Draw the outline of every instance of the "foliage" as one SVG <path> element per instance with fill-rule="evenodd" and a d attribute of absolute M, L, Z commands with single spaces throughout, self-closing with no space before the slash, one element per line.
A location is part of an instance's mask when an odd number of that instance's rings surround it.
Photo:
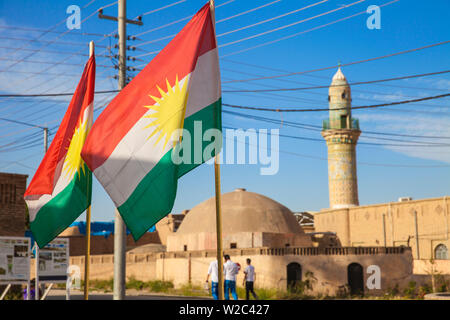
<path fill-rule="evenodd" d="M 177 289 L 171 290 L 171 293 L 176 294 L 178 294 L 184 296 L 207 296 L 206 290 L 201 287 L 202 286 L 197 286 L 190 284 L 186 284 L 188 285 L 183 285 L 180 289 L 176 290 Z"/>
<path fill-rule="evenodd" d="M 404 289 L 403 293 L 406 298 L 410 299 L 414 299 L 416 296 L 416 283 L 415 281 L 411 281 L 408 283 L 408 287 Z"/>
<path fill-rule="evenodd" d="M 420 299 L 424 299 L 424 297 L 425 295 L 433 292 L 432 287 L 429 285 L 422 285 L 424 286 L 420 286 L 417 293 L 417 298 Z"/>
<path fill-rule="evenodd" d="M 388 288 L 387 291 L 384 296 L 386 297 L 384 298 L 392 298 L 400 295 L 400 291 L 398 283 L 396 284 L 395 284 L 394 288 Z"/>
<path fill-rule="evenodd" d="M 258 300 L 275 300 L 280 299 L 280 298 L 283 294 L 283 293 L 276 289 L 255 288 L 254 290 L 258 298 Z M 237 294 L 240 299 L 245 299 L 246 295 L 246 291 L 244 287 L 237 287 L 236 290 Z M 253 299 L 253 297 L 250 293 L 250 299 Z"/>

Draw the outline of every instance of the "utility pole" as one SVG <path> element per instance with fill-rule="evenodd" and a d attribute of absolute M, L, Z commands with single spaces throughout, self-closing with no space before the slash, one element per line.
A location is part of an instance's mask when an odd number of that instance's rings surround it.
<path fill-rule="evenodd" d="M 42 129 L 44 134 L 44 157 L 48 149 L 48 127 L 45 127 L 33 124 L 20 121 L 16 120 L 8 119 L 4 118 L 0 118 L 1 121 L 3 121 L 22 125 L 35 128 Z M 39 294 L 39 247 L 37 243 L 36 241 L 34 246 L 35 248 L 35 300 L 39 300 L 40 299 Z M 29 295 L 26 296 L 29 297 Z"/>
<path fill-rule="evenodd" d="M 114 279 L 113 300 L 123 300 L 125 296 L 126 261 L 126 226 L 117 209 L 116 210 L 115 215 L 114 238 Z M 137 21 L 135 20 L 128 20 L 126 17 L 126 0 L 118 0 L 118 17 L 103 15 L 103 10 L 99 10 L 99 18 L 118 22 L 119 52 L 119 62 L 118 85 L 120 92 L 126 85 L 126 74 L 127 68 L 126 63 L 127 59 L 126 55 L 127 47 L 126 43 L 127 39 L 126 27 L 127 23 L 143 26 L 140 16 Z"/>

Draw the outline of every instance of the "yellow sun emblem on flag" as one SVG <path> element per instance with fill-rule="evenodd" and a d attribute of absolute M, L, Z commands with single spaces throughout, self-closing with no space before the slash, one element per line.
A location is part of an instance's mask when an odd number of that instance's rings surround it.
<path fill-rule="evenodd" d="M 167 92 L 163 91 L 158 85 L 157 88 L 161 96 L 160 98 L 149 95 L 155 101 L 155 105 L 145 107 L 155 112 L 145 116 L 145 118 L 150 118 L 154 120 L 144 128 L 156 127 L 152 133 L 148 138 L 149 139 L 159 132 L 159 135 L 155 143 L 156 146 L 162 139 L 164 139 L 164 149 L 171 138 L 178 141 L 179 137 L 176 139 L 172 136 L 175 130 L 183 128 L 186 106 L 188 98 L 187 88 L 188 90 L 188 78 L 186 78 L 181 88 L 177 74 L 175 83 L 172 87 L 166 78 Z"/>
<path fill-rule="evenodd" d="M 83 147 L 88 131 L 86 129 L 87 125 L 87 121 L 83 121 L 85 122 L 80 124 L 75 130 L 67 152 L 64 162 L 63 166 L 63 170 L 66 176 L 73 176 L 75 172 L 80 173 L 80 169 L 85 173 L 84 161 L 81 157 L 81 151 Z"/>

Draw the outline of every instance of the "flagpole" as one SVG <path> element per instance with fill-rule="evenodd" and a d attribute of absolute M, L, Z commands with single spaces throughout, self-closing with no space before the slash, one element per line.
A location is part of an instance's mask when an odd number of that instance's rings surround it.
<path fill-rule="evenodd" d="M 39 280 L 39 247 L 37 242 L 35 242 L 35 300 L 39 300 L 40 299 L 39 290 L 39 285 L 40 287 Z M 47 152 L 48 148 L 48 129 L 46 126 L 44 129 L 43 127 L 44 137 L 44 156 Z"/>
<path fill-rule="evenodd" d="M 221 203 L 220 175 L 220 159 L 219 154 L 216 154 L 215 159 L 214 167 L 215 171 L 215 194 L 216 216 L 216 223 L 217 245 L 217 251 L 218 273 L 218 297 L 220 301 L 224 299 L 223 258 L 222 233 Z M 211 14 L 213 22 L 214 32 L 215 34 L 215 5 L 214 0 L 209 0 L 210 4 Z M 216 42 L 217 45 L 217 39 Z"/>
<path fill-rule="evenodd" d="M 91 229 L 91 206 L 89 202 L 88 207 L 86 211 L 86 242 L 85 265 L 85 271 L 84 276 L 85 274 L 84 291 L 84 300 L 89 300 L 89 287 L 90 265 L 90 251 Z M 89 45 L 89 57 L 91 58 L 94 54 L 95 46 L 92 40 Z M 89 181 L 87 187 L 88 191 L 87 195 L 89 200 L 89 194 L 93 191 L 91 190 L 92 182 L 93 181 Z"/>

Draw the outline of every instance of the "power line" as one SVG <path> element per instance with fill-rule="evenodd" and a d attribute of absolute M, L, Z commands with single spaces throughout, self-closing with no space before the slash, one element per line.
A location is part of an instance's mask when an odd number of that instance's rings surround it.
<path fill-rule="evenodd" d="M 160 11 L 171 7 L 182 3 L 186 2 L 186 0 L 180 0 L 180 1 L 164 6 L 147 12 L 142 14 L 142 16 L 144 16 L 155 13 Z M 138 18 L 137 16 L 136 18 Z"/>
<path fill-rule="evenodd" d="M 71 51 L 48 50 L 31 49 L 23 48 L 10 47 L 0 46 L 0 49 L 15 50 L 27 51 L 36 52 L 46 53 L 63 54 L 61 55 L 68 54 L 73 55 L 73 52 Z M 112 56 L 108 55 L 104 55 L 96 54 L 96 58 L 109 58 Z M 79 53 L 78 56 L 89 56 L 89 54 L 87 54 Z M 107 34 L 105 37 L 109 37 Z"/>
<path fill-rule="evenodd" d="M 319 132 L 323 131 L 322 126 L 302 123 L 284 120 L 278 120 L 260 116 L 245 114 L 237 112 L 223 110 L 222 112 L 226 114 L 234 115 L 242 118 L 251 119 L 259 121 L 267 122 L 283 126 L 284 125 L 291 127 L 312 131 Z M 400 137 L 408 137 L 424 139 L 450 139 L 450 136 L 441 136 L 419 135 L 414 135 L 402 134 L 386 132 L 380 132 L 364 130 L 362 133 L 366 138 L 373 138 L 366 135 L 378 135 Z M 417 141 L 413 141 L 416 142 L 421 143 L 424 142 Z M 376 139 L 385 140 L 382 138 L 378 138 Z M 401 141 L 398 139 L 394 141 Z M 430 143 L 429 141 L 425 143 Z"/>
<path fill-rule="evenodd" d="M 20 121 L 9 119 L 4 118 L 0 118 L 0 121 L 4 121 L 18 124 L 25 125 L 25 126 L 37 128 L 41 129 L 45 129 L 45 127 L 33 124 Z"/>
<path fill-rule="evenodd" d="M 50 31 L 43 29 L 27 27 L 18 26 L 6 25 L 0 25 L 0 29 L 7 29 L 16 31 L 17 30 L 30 31 L 41 32 L 58 34 L 62 34 L 66 31 L 56 31 L 50 30 Z M 76 32 L 74 33 L 68 33 L 68 35 L 81 36 L 97 36 L 99 37 L 108 35 L 96 33 L 82 32 Z"/>
<path fill-rule="evenodd" d="M 305 74 L 309 73 L 334 69 L 338 68 L 339 66 L 343 67 L 348 66 L 379 60 L 395 56 L 413 52 L 422 50 L 442 45 L 449 44 L 450 40 L 444 41 L 416 48 L 398 52 L 385 55 L 377 57 L 346 63 L 340 65 L 336 65 L 320 68 L 303 71 L 298 72 L 294 72 L 278 75 L 262 77 L 246 79 L 232 81 L 233 83 L 238 82 L 245 82 L 261 80 L 265 80 L 286 77 Z M 226 83 L 232 83 L 230 82 L 223 82 Z M 223 60 L 231 61 L 227 59 Z"/>
<path fill-rule="evenodd" d="M 217 35 L 218 38 L 227 35 L 240 31 L 253 27 L 272 21 L 277 20 L 279 19 L 287 16 L 304 10 L 309 8 L 323 3 L 328 1 L 330 0 L 323 0 L 313 4 L 294 10 L 274 17 L 252 24 L 243 27 L 230 31 L 222 33 Z"/>
<path fill-rule="evenodd" d="M 271 2 L 251 9 L 222 19 L 215 22 L 218 24 L 229 20 L 238 17 L 255 11 L 266 7 L 272 5 L 281 1 L 282 0 L 278 0 Z M 149 44 L 154 43 L 165 40 L 170 39 L 177 35 L 176 32 L 175 34 L 171 34 L 167 36 L 162 37 L 148 41 L 138 44 L 134 47 L 138 48 Z M 139 55 L 138 57 L 142 57 L 159 53 L 159 49 L 158 51 L 147 52 L 147 53 Z M 190 19 L 193 16 L 189 16 Z M 142 33 L 138 35 L 136 36 L 142 35 Z M 179 21 L 177 20 L 177 22 L 181 22 Z M 324 0 L 327 1 L 329 0 Z M 184 17 L 183 20 L 185 19 Z"/>
<path fill-rule="evenodd" d="M 39 94 L 0 94 L 0 97 L 6 97 L 10 98 L 19 97 L 45 97 L 64 96 L 72 96 L 74 95 L 73 91 L 72 93 L 59 93 Z M 120 91 L 118 90 L 106 90 L 104 91 L 96 91 L 95 94 L 101 94 L 116 93 Z"/>
<path fill-rule="evenodd" d="M 417 74 L 413 75 L 382 79 L 366 81 L 356 82 L 340 85 L 331 85 L 313 86 L 309 87 L 291 88 L 272 89 L 250 90 L 234 90 L 222 91 L 226 93 L 241 92 L 266 92 L 289 91 L 309 90 L 314 89 L 321 89 L 333 87 L 338 87 L 351 86 L 369 84 L 401 80 L 422 77 L 431 76 L 448 73 L 450 72 L 450 70 L 444 70 L 436 72 L 429 73 Z"/>
<path fill-rule="evenodd" d="M 35 39 L 18 38 L 12 37 L 0 36 L 0 39 L 17 41 L 36 42 L 38 42 L 43 43 L 47 45 L 52 44 L 57 44 L 64 45 L 69 46 L 67 45 L 74 46 L 81 46 L 86 44 L 82 42 L 62 41 L 51 41 Z M 98 46 L 101 48 L 106 48 L 106 46 Z"/>
<path fill-rule="evenodd" d="M 243 109 L 263 111 L 276 112 L 320 112 L 334 110 L 347 110 L 348 108 L 340 108 L 332 109 L 328 108 L 304 109 L 296 109 L 274 108 L 258 107 L 242 106 L 227 104 L 223 104 L 223 106 L 234 108 Z M 450 93 L 441 95 L 421 98 L 409 100 L 400 101 L 381 104 L 373 105 L 362 106 L 352 107 L 350 109 L 354 110 L 357 109 L 363 109 L 378 108 L 386 106 L 398 105 L 417 102 L 437 99 L 444 98 L 450 96 Z"/>
<path fill-rule="evenodd" d="M 19 62 L 15 62 L 14 64 L 10 65 L 4 69 L 0 71 L 1 72 L 8 70 L 15 65 L 16 65 L 32 56 L 38 52 L 40 51 L 39 50 L 44 48 L 44 46 L 42 46 L 42 47 L 38 49 L 38 51 L 34 52 L 31 53 L 22 58 Z M 47 42 L 47 46 L 48 45 L 52 44 L 58 41 L 58 39 L 59 39 L 69 33 L 75 29 L 70 29 L 59 35 L 53 40 L 49 42 Z M 99 9 L 95 11 L 90 15 L 81 21 L 81 23 L 84 23 L 85 22 L 97 13 Z M 35 41 L 41 38 L 42 35 L 36 39 L 31 39 L 31 40 Z M 114 4 L 110 4 L 108 5 L 103 7 L 103 8 L 106 7 L 113 5 Z"/>
<path fill-rule="evenodd" d="M 358 161 L 358 165 L 362 165 L 380 167 L 408 168 L 445 168 L 450 167 L 450 165 L 414 165 L 396 164 L 392 164 L 374 163 Z M 288 154 L 299 157 L 303 158 L 307 158 L 311 159 L 324 161 L 328 162 L 329 160 L 328 158 L 315 156 L 311 155 L 297 153 L 295 152 L 272 148 L 272 147 L 269 148 L 252 144 L 247 141 L 237 140 L 238 143 L 243 143 L 247 145 L 265 149 L 274 152 L 278 152 L 284 154 Z M 342 160 L 338 160 L 341 162 L 346 162 L 350 163 L 350 161 Z M 234 141 L 234 139 L 226 138 L 226 139 Z M 235 129 L 234 127 L 229 129 Z"/>
<path fill-rule="evenodd" d="M 42 64 L 54 64 L 54 62 L 50 61 L 41 61 L 31 60 L 27 60 L 22 62 L 25 62 L 23 63 Z M 83 68 L 85 64 L 77 63 L 62 63 L 59 65 L 76 66 L 83 66 Z M 0 61 L 8 61 L 17 62 L 19 61 L 15 59 L 1 58 L 0 57 Z M 105 68 L 115 68 L 112 66 L 100 65 L 96 64 L 96 67 Z M 11 71 L 14 72 L 16 71 Z"/>
<path fill-rule="evenodd" d="M 357 1 L 352 3 L 320 14 L 289 24 L 276 28 L 257 34 L 237 40 L 233 41 L 220 45 L 219 44 L 219 48 L 225 47 L 231 45 L 243 42 L 252 39 L 268 34 L 288 28 L 308 21 L 324 16 L 349 7 L 360 3 L 366 1 L 364 0 L 359 0 Z M 313 4 L 309 6 L 305 7 L 305 9 L 322 3 L 328 0 L 323 0 L 323 1 Z"/>
<path fill-rule="evenodd" d="M 311 87 L 291 88 L 263 89 L 257 90 L 224 90 L 223 93 L 242 93 L 273 92 L 295 91 L 315 89 L 320 89 L 332 87 L 353 86 L 358 85 L 392 81 L 422 77 L 449 73 L 450 70 L 443 70 L 443 71 L 405 76 L 358 82 L 350 83 L 343 85 L 312 86 Z M 450 94 L 444 94 L 436 96 L 391 103 L 372 106 L 353 107 L 352 109 L 357 109 L 378 107 L 390 105 L 402 104 L 412 102 L 431 100 L 446 97 Z M 73 95 L 73 93 L 50 93 L 48 94 L 0 94 L 0 97 L 14 98 L 15 97 L 38 97 L 61 96 Z M 309 109 L 285 109 L 256 108 L 255 110 L 284 112 L 289 111 L 301 112 Z M 110 90 L 108 91 L 98 91 L 94 94 L 114 93 L 119 91 L 117 90 Z M 327 111 L 330 109 L 310 109 L 312 111 Z M 241 107 L 244 108 L 254 108 L 252 107 Z M 235 108 L 240 106 L 231 106 Z"/>
<path fill-rule="evenodd" d="M 258 10 L 272 5 L 281 1 L 282 0 L 276 0 L 269 3 L 247 10 L 226 18 L 221 19 L 216 21 L 216 23 L 221 23 L 230 20 L 234 18 L 239 17 Z"/>
<path fill-rule="evenodd" d="M 185 17 L 171 22 L 161 26 L 145 31 L 135 35 L 135 37 L 139 37 L 145 34 L 147 34 L 165 28 L 190 19 L 194 16 L 192 15 L 190 15 Z M 235 1 L 236 0 L 230 0 L 228 1 L 223 3 L 219 5 L 216 5 L 216 9 L 220 7 L 224 6 L 231 3 Z"/>
<path fill-rule="evenodd" d="M 275 43 L 306 33 L 319 29 L 323 28 L 330 25 L 346 20 L 359 15 L 366 14 L 366 11 L 363 11 L 356 14 L 339 19 L 326 24 L 321 25 L 317 27 L 309 29 L 308 30 L 296 33 L 267 42 L 248 48 L 230 53 L 223 56 L 224 57 L 235 55 L 241 53 L 255 49 L 261 47 Z M 380 8 L 394 3 L 400 1 L 398 0 L 394 0 L 392 1 L 379 6 Z"/>

